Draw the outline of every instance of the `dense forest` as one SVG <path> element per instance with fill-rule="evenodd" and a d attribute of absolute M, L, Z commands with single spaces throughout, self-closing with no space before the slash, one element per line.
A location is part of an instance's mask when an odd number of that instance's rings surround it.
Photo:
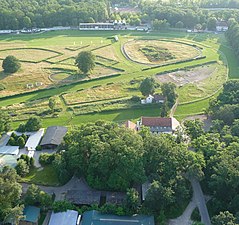
<path fill-rule="evenodd" d="M 39 28 L 43 27 L 62 26 L 78 26 L 79 22 L 89 22 L 98 21 L 96 22 L 105 21 L 108 17 L 108 8 L 106 0 L 89 0 L 85 1 L 77 0 L 34 0 L 36 1 L 28 0 L 21 1 L 17 0 L 0 0 L 0 7 L 1 8 L 0 15 L 0 29 L 16 29 L 37 27 Z"/>

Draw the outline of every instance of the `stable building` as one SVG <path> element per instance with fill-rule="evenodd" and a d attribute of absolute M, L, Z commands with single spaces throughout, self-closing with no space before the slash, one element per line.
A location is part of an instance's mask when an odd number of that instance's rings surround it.
<path fill-rule="evenodd" d="M 43 147 L 41 148 L 53 149 L 59 146 L 63 140 L 63 139 L 67 132 L 67 128 L 62 126 L 50 126 L 52 127 L 48 127 L 44 136 L 40 144 Z"/>
<path fill-rule="evenodd" d="M 139 215 L 127 216 L 121 216 L 106 214 L 102 214 L 99 212 L 95 210 L 91 210 L 93 211 L 88 211 L 83 214 L 82 218 L 81 225 L 132 225 L 154 225 L 154 217 L 152 216 Z"/>
<path fill-rule="evenodd" d="M 65 212 L 60 212 L 56 213 L 52 212 L 49 223 L 48 225 L 74 225 L 79 224 L 78 221 L 79 219 L 80 221 L 80 214 L 78 217 L 78 212 L 74 210 L 68 210 Z"/>
<path fill-rule="evenodd" d="M 29 151 L 35 151 L 37 146 L 38 146 L 44 133 L 44 129 L 43 128 L 35 132 L 32 132 L 30 135 L 30 136 L 27 141 L 25 145 L 26 149 Z"/>
<path fill-rule="evenodd" d="M 113 23 L 80 23 L 79 26 L 79 30 L 114 30 L 115 28 L 115 24 Z"/>

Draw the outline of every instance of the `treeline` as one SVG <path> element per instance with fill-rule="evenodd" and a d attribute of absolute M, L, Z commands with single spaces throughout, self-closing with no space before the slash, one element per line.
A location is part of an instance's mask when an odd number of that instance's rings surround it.
<path fill-rule="evenodd" d="M 108 19 L 108 5 L 106 0 L 89 0 L 85 1 L 81 0 L 70 0 L 66 1 L 58 0 L 23 0 L 25 1 L 13 0 L 10 1 L 6 0 L 0 0 L 0 29 L 17 29 L 37 27 L 40 28 L 44 27 L 61 26 L 78 26 L 80 22 L 97 22 L 104 21 Z"/>
<path fill-rule="evenodd" d="M 153 3 L 149 4 L 146 1 L 142 6 L 142 14 L 140 17 L 142 22 L 153 21 L 151 22 L 158 21 L 163 21 L 168 24 L 168 26 L 172 27 L 183 28 L 193 28 L 197 26 L 204 30 L 207 28 L 210 30 L 215 30 L 217 21 L 227 21 L 231 18 L 235 18 L 235 21 L 239 19 L 239 10 L 227 10 L 219 11 L 213 12 L 215 11 L 204 10 L 197 7 L 186 8 L 171 6 L 167 6 L 160 4 Z"/>
<path fill-rule="evenodd" d="M 226 36 L 229 41 L 236 56 L 239 61 L 239 23 L 232 19 L 230 21 L 230 25 L 228 31 L 226 32 Z"/>

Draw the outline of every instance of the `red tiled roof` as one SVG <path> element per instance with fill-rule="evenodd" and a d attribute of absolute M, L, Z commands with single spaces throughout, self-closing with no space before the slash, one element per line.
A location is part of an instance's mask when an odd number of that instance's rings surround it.
<path fill-rule="evenodd" d="M 128 120 L 128 121 L 125 122 L 125 123 L 126 128 L 133 129 L 131 130 L 136 130 L 137 126 L 136 124 Z"/>
<path fill-rule="evenodd" d="M 152 127 L 156 126 L 159 127 L 172 127 L 172 118 L 168 118 L 152 117 L 142 117 L 142 125 Z"/>

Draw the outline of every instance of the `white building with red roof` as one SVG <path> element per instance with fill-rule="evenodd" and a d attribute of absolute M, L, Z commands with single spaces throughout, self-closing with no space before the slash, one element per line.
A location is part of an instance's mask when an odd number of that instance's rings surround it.
<path fill-rule="evenodd" d="M 137 130 L 140 130 L 142 126 L 148 127 L 152 133 L 173 133 L 180 124 L 176 119 L 172 117 L 172 118 L 151 117 L 141 117 L 141 119 L 137 124 Z"/>

